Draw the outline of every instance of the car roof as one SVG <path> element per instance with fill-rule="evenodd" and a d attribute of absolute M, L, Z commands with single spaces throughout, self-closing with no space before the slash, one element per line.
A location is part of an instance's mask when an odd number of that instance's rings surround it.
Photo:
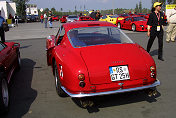
<path fill-rule="evenodd" d="M 117 27 L 113 24 L 108 22 L 100 21 L 76 21 L 78 22 L 74 22 L 63 24 L 63 26 L 65 29 L 65 31 L 68 31 L 75 28 L 88 27 L 97 27 L 106 26 Z"/>

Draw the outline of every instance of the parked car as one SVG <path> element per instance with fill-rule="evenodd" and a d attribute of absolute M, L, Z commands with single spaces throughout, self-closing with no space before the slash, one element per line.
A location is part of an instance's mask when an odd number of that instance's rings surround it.
<path fill-rule="evenodd" d="M 24 23 L 25 22 L 25 18 L 21 16 L 18 16 L 18 22 L 20 23 Z"/>
<path fill-rule="evenodd" d="M 67 20 L 67 22 L 72 22 L 80 20 L 78 19 L 80 18 L 76 15 L 70 15 L 66 18 Z"/>
<path fill-rule="evenodd" d="M 89 16 L 80 16 L 78 21 L 95 21 L 95 19 L 94 19 Z"/>
<path fill-rule="evenodd" d="M 40 21 L 39 17 L 34 15 L 28 15 L 27 17 L 26 15 L 27 23 L 30 22 L 36 22 Z"/>
<path fill-rule="evenodd" d="M 106 15 L 102 17 L 98 20 L 100 21 L 104 21 L 109 22 L 115 24 L 116 24 L 117 17 L 120 17 L 117 15 Z"/>
<path fill-rule="evenodd" d="M 120 20 L 117 20 L 117 24 L 116 24 L 118 28 L 131 30 L 134 31 L 147 31 L 147 20 L 145 18 L 141 17 L 128 17 L 124 19 L 119 21 Z"/>
<path fill-rule="evenodd" d="M 52 19 L 52 21 L 59 21 L 59 16 L 53 16 Z"/>
<path fill-rule="evenodd" d="M 66 23 L 67 22 L 67 18 L 66 20 L 67 16 L 62 16 L 62 18 L 60 18 L 60 22 L 62 23 Z"/>
<path fill-rule="evenodd" d="M 13 42 L 6 42 L 4 43 L 0 42 L 0 113 L 4 113 L 8 111 L 9 103 L 10 96 L 8 88 L 11 81 L 12 74 L 14 73 L 16 69 L 20 69 L 21 62 L 20 57 L 20 49 L 19 51 L 20 44 Z"/>
<path fill-rule="evenodd" d="M 46 42 L 47 56 L 47 61 L 48 65 L 52 67 L 54 78 L 55 76 L 55 82 L 56 90 L 59 96 L 64 96 L 68 95 L 74 98 L 82 98 L 94 96 L 100 96 L 121 93 L 142 90 L 149 90 L 153 96 L 157 94 L 156 90 L 156 86 L 160 85 L 160 81 L 156 78 L 156 66 L 154 61 L 152 57 L 139 45 L 133 42 L 130 38 L 114 25 L 112 23 L 96 21 L 83 21 L 85 22 L 79 21 L 81 22 L 75 22 L 63 24 L 58 31 L 57 35 L 51 35 L 47 38 Z"/>

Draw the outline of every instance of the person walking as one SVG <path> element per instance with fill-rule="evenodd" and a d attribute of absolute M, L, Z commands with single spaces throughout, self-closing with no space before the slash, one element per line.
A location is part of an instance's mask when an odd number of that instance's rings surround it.
<path fill-rule="evenodd" d="M 14 17 L 15 20 L 15 24 L 18 28 L 18 17 L 16 13 Z"/>
<path fill-rule="evenodd" d="M 47 21 L 48 19 L 46 11 L 44 14 L 44 20 L 45 28 L 47 28 Z"/>
<path fill-rule="evenodd" d="M 43 22 L 44 17 L 42 13 L 40 17 L 41 23 L 43 23 Z"/>
<path fill-rule="evenodd" d="M 168 42 L 169 44 L 170 40 L 173 42 L 175 42 L 176 34 L 176 5 L 175 8 L 170 11 L 167 15 L 167 21 L 169 25 L 168 26 L 166 31 L 167 33 L 166 38 L 166 42 Z"/>
<path fill-rule="evenodd" d="M 158 40 L 158 44 L 159 46 L 158 53 L 158 59 L 162 61 L 164 61 L 163 56 L 163 43 L 164 25 L 163 27 L 164 23 L 164 16 L 162 12 L 161 13 L 161 9 L 162 3 L 158 2 L 155 2 L 152 9 L 152 13 L 150 15 L 147 23 L 148 27 L 148 31 L 147 33 L 148 37 L 150 37 L 148 41 L 147 48 L 147 52 L 149 53 L 154 41 L 157 36 Z"/>
<path fill-rule="evenodd" d="M 48 21 L 49 25 L 49 28 L 52 28 L 52 15 L 49 15 L 48 19 L 49 23 Z"/>
<path fill-rule="evenodd" d="M 5 20 L 1 15 L 1 9 L 0 11 L 0 34 L 1 40 L 4 44 L 5 40 L 5 32 L 3 28 L 3 24 L 5 24 Z"/>

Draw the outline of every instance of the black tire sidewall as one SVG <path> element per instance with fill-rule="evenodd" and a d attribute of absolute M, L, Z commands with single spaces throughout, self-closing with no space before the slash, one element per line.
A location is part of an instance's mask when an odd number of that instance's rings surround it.
<path fill-rule="evenodd" d="M 53 68 L 54 72 L 55 85 L 57 94 L 61 97 L 65 97 L 66 95 L 66 93 L 62 90 L 60 80 L 58 68 L 56 62 L 54 63 L 54 70 Z M 56 71 L 55 73 L 56 70 L 55 69 L 57 68 L 58 74 L 59 75 L 56 75 Z M 57 83 L 56 82 L 56 76 L 57 76 Z"/>
<path fill-rule="evenodd" d="M 0 72 L 0 114 L 3 114 L 8 112 L 9 108 L 9 98 L 10 100 L 9 90 L 8 90 L 8 98 L 9 96 L 8 101 L 8 105 L 7 108 L 4 104 L 2 96 L 2 80 L 5 80 L 7 85 L 8 88 L 9 89 L 8 84 L 7 80 L 5 79 L 4 74 Z"/>

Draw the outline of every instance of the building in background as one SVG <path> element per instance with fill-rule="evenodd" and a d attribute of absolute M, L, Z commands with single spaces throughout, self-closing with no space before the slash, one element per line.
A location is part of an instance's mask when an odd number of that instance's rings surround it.
<path fill-rule="evenodd" d="M 10 18 L 9 17 L 10 14 L 12 17 L 16 14 L 16 3 L 12 2 L 2 1 L 0 1 L 0 5 L 1 15 L 6 19 Z"/>
<path fill-rule="evenodd" d="M 37 5 L 33 4 L 27 4 L 26 13 L 26 15 L 33 15 L 38 16 L 38 10 Z"/>

